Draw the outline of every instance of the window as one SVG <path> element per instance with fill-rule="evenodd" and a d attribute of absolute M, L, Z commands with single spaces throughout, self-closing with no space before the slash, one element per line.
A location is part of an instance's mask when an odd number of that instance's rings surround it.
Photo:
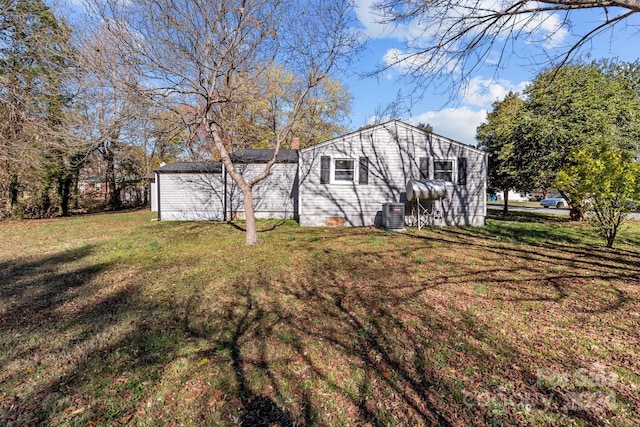
<path fill-rule="evenodd" d="M 354 179 L 354 163 L 355 163 L 353 159 L 336 159 L 334 167 L 334 177 L 335 181 L 348 181 L 352 182 Z"/>
<path fill-rule="evenodd" d="M 433 164 L 434 166 L 434 179 L 440 179 L 444 180 L 448 182 L 453 182 L 453 160 L 434 160 Z"/>
<path fill-rule="evenodd" d="M 357 183 L 361 185 L 365 185 L 369 184 L 369 161 L 368 157 L 361 157 L 358 159 L 333 159 L 329 156 L 321 156 L 320 167 L 320 184 L 343 183 L 356 182 L 356 173 L 358 174 Z"/>

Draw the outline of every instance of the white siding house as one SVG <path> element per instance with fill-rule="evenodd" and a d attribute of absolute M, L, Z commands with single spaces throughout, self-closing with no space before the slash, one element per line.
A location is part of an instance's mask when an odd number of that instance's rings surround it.
<path fill-rule="evenodd" d="M 486 154 L 478 149 L 422 130 L 398 121 L 392 121 L 373 126 L 299 151 L 299 223 L 304 226 L 340 225 L 353 226 L 380 225 L 382 205 L 389 202 L 405 203 L 406 221 L 411 224 L 412 204 L 406 201 L 406 186 L 408 181 L 424 179 L 442 179 L 446 181 L 447 198 L 430 202 L 441 213 L 434 223 L 440 225 L 484 225 L 486 210 Z"/>
<path fill-rule="evenodd" d="M 157 207 L 158 220 L 223 220 L 244 218 L 243 196 L 236 184 L 226 172 L 222 162 L 179 162 L 165 165 L 155 171 L 155 185 L 151 189 L 156 192 L 151 199 L 152 210 Z M 271 170 L 271 175 L 256 184 L 253 189 L 254 209 L 257 218 L 272 218 L 295 219 L 297 210 L 297 179 L 298 161 L 297 152 L 292 150 L 280 150 L 276 161 Z M 250 179 L 263 171 L 265 164 L 273 155 L 273 150 L 239 150 L 232 155 L 235 166 L 246 178 Z"/>
<path fill-rule="evenodd" d="M 150 210 L 153 212 L 157 212 L 158 210 L 157 196 L 158 194 L 156 185 L 155 174 L 154 174 L 152 178 L 149 179 L 150 191 L 149 196 L 150 194 Z"/>
<path fill-rule="evenodd" d="M 422 130 L 398 121 L 390 121 L 299 150 L 280 150 L 270 176 L 255 185 L 253 191 L 256 218 L 297 219 L 302 226 L 320 226 L 331 225 L 360 226 L 381 225 L 383 204 L 405 203 L 405 224 L 416 225 L 418 209 L 415 201 L 407 201 L 407 182 L 414 180 L 437 180 L 446 190 L 445 197 L 425 203 L 430 213 L 428 225 L 484 225 L 486 210 L 486 154 L 479 149 Z M 224 220 L 244 218 L 243 197 L 236 184 L 228 175 L 220 162 L 202 163 L 176 163 L 163 166 L 156 171 L 155 191 L 158 220 Z M 233 153 L 232 159 L 236 168 L 249 179 L 262 172 L 266 162 L 273 157 L 273 150 L 241 150 Z"/>

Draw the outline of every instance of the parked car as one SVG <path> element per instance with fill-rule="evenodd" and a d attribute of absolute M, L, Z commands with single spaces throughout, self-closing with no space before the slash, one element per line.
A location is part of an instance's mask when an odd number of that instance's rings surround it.
<path fill-rule="evenodd" d="M 553 197 L 542 199 L 539 204 L 545 208 L 552 206 L 556 208 L 564 208 L 568 206 L 568 205 L 567 201 L 566 201 L 561 195 L 553 196 Z"/>

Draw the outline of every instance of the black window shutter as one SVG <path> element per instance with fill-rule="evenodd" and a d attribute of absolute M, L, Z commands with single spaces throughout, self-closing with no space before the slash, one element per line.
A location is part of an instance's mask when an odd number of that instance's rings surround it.
<path fill-rule="evenodd" d="M 419 164 L 420 172 L 420 179 L 429 179 L 429 170 L 430 162 L 428 157 L 421 157 L 419 160 L 420 166 Z"/>
<path fill-rule="evenodd" d="M 460 185 L 465 186 L 467 183 L 467 158 L 463 157 L 459 157 L 458 160 L 458 175 L 457 184 Z"/>
<path fill-rule="evenodd" d="M 330 156 L 321 156 L 321 162 L 320 183 L 322 184 L 326 184 L 330 183 L 330 164 L 331 160 Z"/>
<path fill-rule="evenodd" d="M 368 157 L 360 157 L 359 162 L 359 184 L 368 184 L 369 161 Z"/>

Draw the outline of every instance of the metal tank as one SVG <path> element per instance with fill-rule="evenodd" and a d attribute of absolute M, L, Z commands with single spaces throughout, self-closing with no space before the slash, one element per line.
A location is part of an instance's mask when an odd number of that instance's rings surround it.
<path fill-rule="evenodd" d="M 439 179 L 434 180 L 411 180 L 406 183 L 406 196 L 408 201 L 423 200 L 434 200 L 443 199 L 447 197 L 446 181 Z"/>

